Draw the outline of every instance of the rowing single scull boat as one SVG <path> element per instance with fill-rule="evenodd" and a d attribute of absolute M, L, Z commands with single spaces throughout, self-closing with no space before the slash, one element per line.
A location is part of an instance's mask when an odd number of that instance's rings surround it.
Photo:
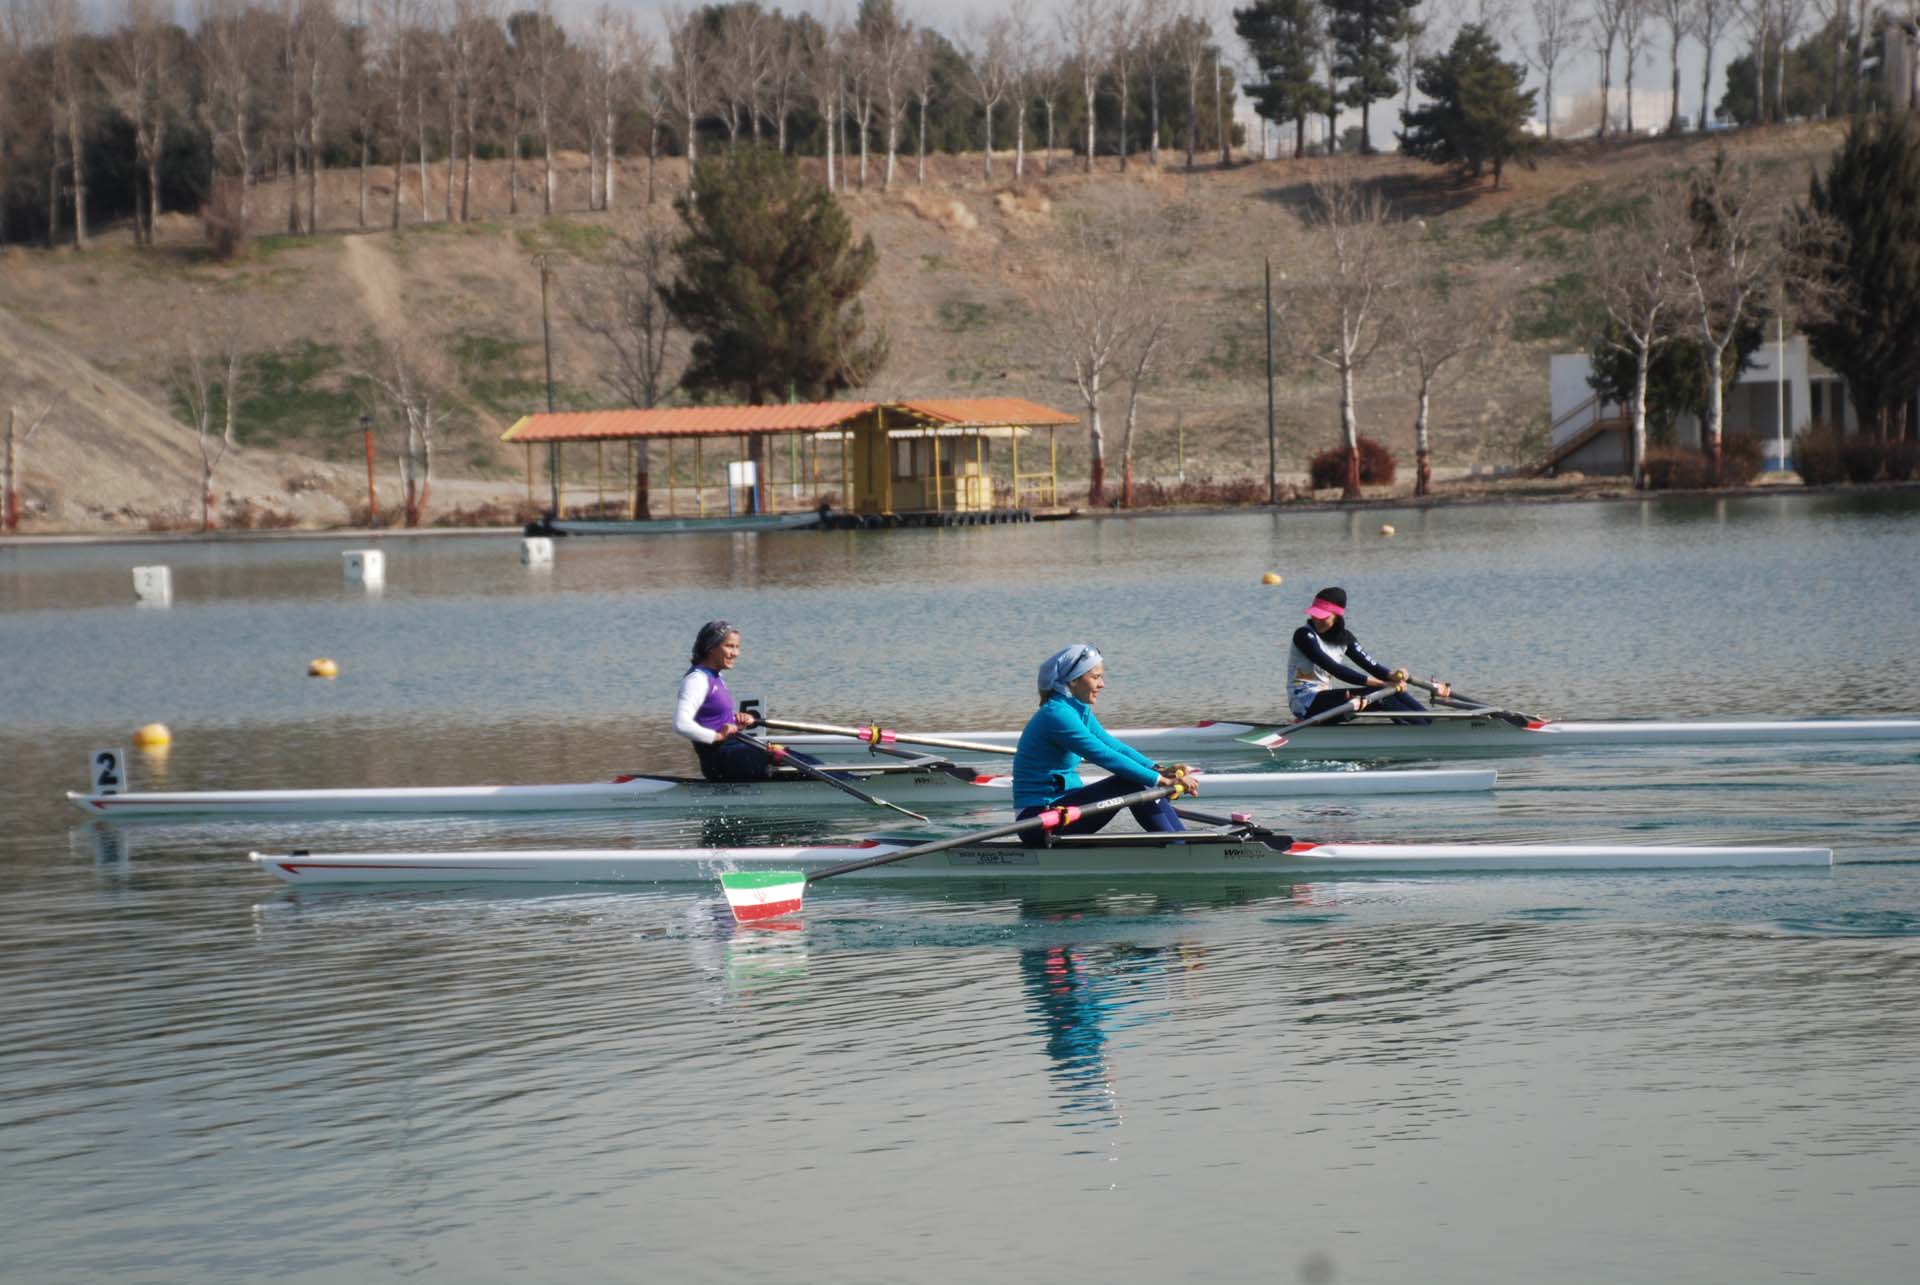
<path fill-rule="evenodd" d="M 853 806 L 846 795 L 818 781 L 792 777 L 759 782 L 717 782 L 667 775 L 634 775 L 594 784 L 174 792 L 68 793 L 68 797 L 89 815 L 141 819 L 189 816 L 307 816 L 393 814 L 434 815 L 499 812 L 666 810 L 711 813 Z M 1496 782 L 1493 770 L 1194 773 L 1202 793 L 1232 799 L 1490 791 Z M 1011 776 L 959 776 L 943 771 L 889 771 L 864 767 L 843 769 L 847 779 L 893 802 L 910 806 L 1006 806 L 1010 795 Z"/>
<path fill-rule="evenodd" d="M 1791 743 L 1905 740 L 1920 741 L 1920 718 L 1846 719 L 1778 721 L 1515 721 L 1469 711 L 1435 710 L 1419 716 L 1425 723 L 1400 722 L 1408 715 L 1363 713 L 1345 722 L 1300 728 L 1283 733 L 1284 724 L 1207 720 L 1190 726 L 1114 729 L 1111 735 L 1156 759 L 1194 758 L 1220 760 L 1264 753 L 1309 758 L 1427 754 L 1439 752 L 1520 752 L 1587 747 L 1715 744 L 1756 746 Z M 928 732 L 930 736 L 1004 746 L 1009 755 L 1021 734 L 1015 731 Z M 834 736 L 802 734 L 783 738 L 785 743 L 798 746 L 845 744 Z"/>
<path fill-rule="evenodd" d="M 1413 874 L 1434 872 L 1667 870 L 1831 865 L 1832 852 L 1818 847 L 1648 846 L 1586 844 L 1398 844 L 1298 842 L 1245 826 L 1171 836 L 1152 834 L 1060 838 L 1048 847 L 1024 847 L 1016 841 L 979 842 L 872 868 L 845 877 L 883 879 L 944 877 L 1159 876 L 1314 877 L 1325 874 Z M 762 870 L 811 871 L 906 849 L 907 843 L 869 841 L 858 845 L 321 854 L 315 853 L 249 854 L 256 866 L 292 884 L 449 882 L 566 883 L 710 881 L 727 872 Z"/>

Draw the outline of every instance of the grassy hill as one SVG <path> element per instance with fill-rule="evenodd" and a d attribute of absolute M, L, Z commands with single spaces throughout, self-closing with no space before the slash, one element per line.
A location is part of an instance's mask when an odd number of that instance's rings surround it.
<path fill-rule="evenodd" d="M 567 277 L 627 213 L 507 214 L 504 163 L 477 168 L 472 223 L 421 222 L 417 170 L 403 174 L 404 227 L 386 231 L 392 171 L 379 173 L 370 201 L 375 230 L 359 230 L 357 173 L 323 174 L 319 235 L 285 236 L 285 187 L 264 183 L 252 196 L 253 241 L 237 262 L 213 262 L 191 217 L 169 218 L 157 247 L 137 250 L 126 232 L 109 230 L 87 253 L 9 249 L 0 254 L 0 402 L 30 403 L 60 388 L 64 400 L 24 463 L 31 530 L 167 523 L 191 510 L 199 479 L 177 383 L 187 333 L 238 332 L 246 355 L 239 462 L 224 479 L 227 495 L 309 522 L 339 521 L 359 495 L 359 432 L 378 337 L 406 334 L 435 352 L 454 387 L 453 426 L 437 457 L 437 509 L 519 494 L 519 459 L 495 441 L 518 414 L 544 406 L 539 277 L 531 257 L 547 252 L 560 267 L 553 328 L 560 405 L 610 405 L 593 341 L 567 320 Z M 1178 361 L 1145 402 L 1135 453 L 1141 475 L 1172 477 L 1183 438 L 1186 474 L 1226 478 L 1264 473 L 1266 455 L 1261 256 L 1271 254 L 1278 273 L 1307 253 L 1299 219 L 1313 162 L 1270 162 L 1188 172 L 1138 161 L 1122 176 L 1106 158 L 1089 177 L 1060 157 L 1050 178 L 1032 154 L 1024 183 L 1010 183 L 1011 156 L 996 157 L 997 183 L 981 181 L 978 158 L 936 158 L 928 185 L 914 185 L 910 161 L 891 194 L 872 183 L 844 199 L 858 230 L 872 233 L 882 255 L 869 310 L 892 337 L 892 359 L 869 391 L 874 397 L 1016 395 L 1078 411 L 1022 290 L 1038 246 L 1064 212 L 1180 205 L 1188 217 L 1186 242 L 1166 275 L 1179 304 Z M 1805 125 L 1697 138 L 1557 145 L 1495 192 L 1395 156 L 1358 159 L 1356 175 L 1388 196 L 1396 217 L 1424 219 L 1475 272 L 1517 275 L 1523 287 L 1514 344 L 1495 365 L 1443 395 L 1434 408 L 1438 469 L 1507 463 L 1545 423 L 1547 354 L 1575 348 L 1582 238 L 1626 213 L 1662 173 L 1708 163 L 1716 145 L 1773 175 L 1781 199 L 1796 199 L 1839 139 L 1839 125 Z M 1333 387 L 1302 373 L 1284 380 L 1280 401 L 1283 470 L 1337 440 Z M 1361 426 L 1411 464 L 1412 403 L 1404 377 L 1383 367 L 1362 385 Z M 584 157 L 567 157 L 557 176 L 558 210 L 584 208 Z M 623 167 L 621 200 L 645 201 L 644 162 Z M 1063 437 L 1063 469 L 1084 478 L 1084 433 Z M 429 213 L 442 214 L 444 170 L 428 173 Z M 684 180 L 676 164 L 661 166 L 660 202 Z"/>

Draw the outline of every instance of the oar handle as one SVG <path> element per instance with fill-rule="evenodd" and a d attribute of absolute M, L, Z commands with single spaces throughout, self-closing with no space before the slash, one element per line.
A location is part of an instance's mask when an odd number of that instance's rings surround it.
<path fill-rule="evenodd" d="M 1178 798 L 1188 790 L 1183 783 L 1170 786 L 1159 786 L 1084 806 L 1050 808 L 1033 817 L 989 829 L 924 844 L 811 872 L 804 877 L 808 886 L 824 879 L 898 862 L 936 852 L 1036 829 L 1053 829 L 1069 824 L 1085 816 L 1096 815 L 1164 798 Z"/>
<path fill-rule="evenodd" d="M 1531 722 L 1539 720 L 1533 714 L 1480 700 L 1451 690 L 1449 684 L 1450 695 L 1445 697 L 1438 696 L 1439 683 L 1432 679 L 1409 678 L 1408 682 L 1432 694 L 1440 703 L 1456 708 L 1481 711 L 1491 716 L 1515 718 Z"/>
<path fill-rule="evenodd" d="M 884 728 L 876 723 L 863 727 L 809 722 L 796 720 L 767 718 L 764 722 L 766 726 L 786 730 L 848 737 L 861 741 L 876 750 L 894 743 L 918 744 L 1005 757 L 1014 753 L 1011 746 L 903 732 Z"/>

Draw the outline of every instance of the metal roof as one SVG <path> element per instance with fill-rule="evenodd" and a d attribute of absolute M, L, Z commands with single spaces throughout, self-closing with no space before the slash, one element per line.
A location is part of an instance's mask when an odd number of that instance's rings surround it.
<path fill-rule="evenodd" d="M 502 435 L 503 442 L 526 443 L 696 437 L 837 429 L 865 417 L 878 408 L 928 423 L 962 427 L 1037 426 L 1065 425 L 1078 422 L 1075 417 L 1021 398 L 986 398 L 982 399 L 930 399 L 890 403 L 860 402 L 827 402 L 540 413 L 523 416 Z"/>

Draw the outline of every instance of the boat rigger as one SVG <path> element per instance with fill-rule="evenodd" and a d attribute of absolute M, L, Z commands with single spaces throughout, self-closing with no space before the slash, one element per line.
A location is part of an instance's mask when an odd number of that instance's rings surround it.
<path fill-rule="evenodd" d="M 1187 831 L 1175 840 L 1160 834 L 1060 838 L 1047 847 L 1026 847 L 1013 840 L 966 844 L 849 874 L 845 878 L 889 880 L 962 877 L 1039 878 L 1070 876 L 1227 876 L 1243 878 L 1313 878 L 1325 875 L 1410 875 L 1444 873 L 1670 870 L 1829 866 L 1832 850 L 1816 847 L 1446 843 L 1432 844 L 1313 843 L 1271 835 L 1253 826 L 1214 831 Z M 348 883 L 647 883 L 712 881 L 723 874 L 747 871 L 815 871 L 906 850 L 907 843 L 868 842 L 857 845 L 324 854 L 303 852 L 249 854 L 255 866 L 293 885 Z"/>
<path fill-rule="evenodd" d="M 535 785 L 101 793 L 68 792 L 68 798 L 89 815 L 144 820 L 171 817 L 229 817 L 359 815 L 450 815 L 487 813 L 657 810 L 723 814 L 753 811 L 860 807 L 843 793 L 818 781 L 786 776 L 763 782 L 716 782 L 672 775 L 633 775 L 602 783 Z M 1477 792 L 1494 789 L 1496 774 L 1489 770 L 1194 773 L 1203 795 L 1239 799 Z M 910 806 L 1005 807 L 1011 796 L 1010 776 L 822 765 L 892 802 Z"/>

